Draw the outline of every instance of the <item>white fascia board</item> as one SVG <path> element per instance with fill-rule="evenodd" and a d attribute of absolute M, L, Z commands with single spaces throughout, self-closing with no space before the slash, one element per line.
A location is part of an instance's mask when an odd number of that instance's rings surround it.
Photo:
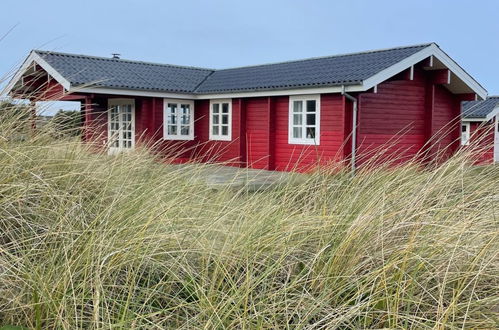
<path fill-rule="evenodd" d="M 189 94 L 171 93 L 148 91 L 143 91 L 119 89 L 94 87 L 71 88 L 70 93 L 90 93 L 101 94 L 124 95 L 135 96 L 154 97 L 198 100 L 209 99 L 221 99 L 234 98 L 255 97 L 278 96 L 301 95 L 318 94 L 335 93 L 339 93 L 343 90 L 341 86 L 336 86 L 332 87 L 308 88 L 299 89 L 279 90 L 253 92 L 224 93 L 214 94 Z M 356 92 L 363 91 L 364 87 L 361 85 L 354 85 L 350 86 L 345 86 L 345 91 L 350 92 Z"/>
<path fill-rule="evenodd" d="M 490 120 L 499 114 L 499 106 L 497 106 L 486 116 L 485 120 L 488 121 Z"/>
<path fill-rule="evenodd" d="M 2 92 L 2 95 L 6 95 L 11 92 L 12 89 L 19 80 L 32 64 L 35 63 L 39 65 L 53 78 L 59 83 L 67 90 L 71 89 L 70 88 L 70 82 L 63 77 L 51 66 L 37 54 L 33 50 L 25 60 L 19 69 L 7 85 Z"/>
<path fill-rule="evenodd" d="M 366 90 L 367 90 L 397 74 L 409 68 L 415 64 L 429 57 L 434 56 L 439 60 L 453 73 L 460 79 L 481 98 L 484 99 L 487 97 L 487 91 L 475 80 L 467 73 L 453 60 L 446 54 L 435 44 L 432 44 L 427 47 L 392 66 L 365 80 L 363 84 Z"/>
<path fill-rule="evenodd" d="M 33 60 L 34 54 L 32 51 L 26 58 L 21 66 L 14 75 L 9 82 L 5 87 L 0 94 L 1 95 L 8 95 L 17 82 L 18 81 L 20 80 L 22 76 L 33 63 L 34 59 Z"/>
<path fill-rule="evenodd" d="M 488 120 L 485 118 L 463 118 L 462 121 L 463 123 L 470 122 L 483 122 Z"/>
<path fill-rule="evenodd" d="M 276 96 L 303 95 L 321 94 L 334 93 L 342 93 L 343 87 L 341 86 L 335 86 L 331 87 L 307 88 L 298 89 L 277 90 L 250 92 L 225 93 L 215 94 L 201 94 L 195 95 L 195 99 L 209 99 L 232 98 L 257 97 Z M 357 92 L 365 90 L 364 86 L 360 85 L 353 85 L 349 86 L 345 86 L 345 91 L 350 92 Z"/>
<path fill-rule="evenodd" d="M 135 90 L 117 89 L 101 87 L 93 87 L 75 87 L 70 89 L 68 93 L 83 93 L 106 94 L 115 95 L 134 96 L 168 98 L 188 100 L 196 99 L 196 96 L 192 94 L 170 93 L 163 92 L 145 91 Z"/>
<path fill-rule="evenodd" d="M 70 82 L 66 79 L 60 74 L 49 64 L 40 56 L 35 52 L 33 52 L 34 57 L 34 61 L 39 65 L 53 78 L 67 90 L 67 91 L 70 90 L 71 86 Z"/>
<path fill-rule="evenodd" d="M 483 87 L 451 58 L 437 46 L 434 44 L 432 44 L 431 47 L 435 53 L 434 56 L 438 59 L 460 79 L 467 85 L 479 96 L 483 99 L 486 99 L 488 93 Z"/>

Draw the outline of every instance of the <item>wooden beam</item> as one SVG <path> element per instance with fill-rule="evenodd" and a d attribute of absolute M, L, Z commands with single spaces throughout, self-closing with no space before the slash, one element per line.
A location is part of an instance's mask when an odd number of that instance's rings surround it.
<path fill-rule="evenodd" d="M 275 139 L 276 135 L 275 129 L 276 131 L 275 124 L 276 126 L 275 117 L 275 101 L 273 97 L 268 97 L 267 103 L 268 119 L 268 134 L 269 138 L 268 145 L 268 170 L 275 170 Z"/>
<path fill-rule="evenodd" d="M 91 138 L 91 132 L 92 126 L 91 128 L 92 121 L 91 115 L 92 107 L 92 99 L 88 96 L 86 96 L 84 101 L 84 105 L 83 109 L 84 113 L 84 141 L 89 142 Z"/>
<path fill-rule="evenodd" d="M 247 167 L 247 147 L 246 124 L 246 110 L 244 102 L 242 98 L 237 99 L 237 106 L 239 109 L 239 132 L 240 146 L 239 155 L 240 167 Z"/>
<path fill-rule="evenodd" d="M 422 61 L 422 66 L 426 69 L 430 69 L 434 67 L 434 59 L 433 55 L 429 56 L 429 57 Z"/>
<path fill-rule="evenodd" d="M 451 71 L 448 69 L 442 69 L 440 70 L 436 70 L 432 71 L 432 82 L 435 84 L 439 85 L 443 85 L 450 84 L 451 80 Z"/>

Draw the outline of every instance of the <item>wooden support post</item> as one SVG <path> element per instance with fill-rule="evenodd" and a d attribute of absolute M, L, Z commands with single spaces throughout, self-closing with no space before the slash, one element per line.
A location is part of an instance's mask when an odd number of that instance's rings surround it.
<path fill-rule="evenodd" d="M 267 104 L 268 129 L 268 167 L 267 165 L 268 170 L 275 170 L 275 128 L 276 123 L 275 116 L 275 101 L 273 97 L 268 97 Z"/>
<path fill-rule="evenodd" d="M 448 69 L 442 69 L 440 70 L 436 70 L 432 71 L 433 80 L 433 84 L 439 85 L 443 85 L 450 84 L 451 80 L 451 71 Z"/>
<path fill-rule="evenodd" d="M 239 110 L 239 114 L 240 118 L 239 123 L 239 131 L 240 155 L 239 159 L 240 163 L 240 167 L 247 167 L 247 147 L 246 124 L 246 111 L 243 99 L 239 98 L 236 103 Z"/>
<path fill-rule="evenodd" d="M 91 116 L 92 106 L 91 104 L 92 100 L 90 96 L 85 96 L 83 108 L 84 114 L 84 131 L 83 138 L 84 136 L 84 141 L 88 142 L 90 141 L 92 136 L 91 132 L 92 128 L 92 118 Z"/>
<path fill-rule="evenodd" d="M 429 78 L 426 83 L 425 100 L 425 117 L 424 122 L 425 128 L 424 137 L 424 143 L 425 143 L 423 152 L 422 153 L 424 163 L 431 161 L 434 155 L 432 154 L 434 141 L 432 141 L 433 136 L 434 132 L 435 100 L 435 86 L 433 83 L 433 79 Z"/>
<path fill-rule="evenodd" d="M 34 134 L 35 133 L 37 128 L 36 121 L 37 117 L 36 106 L 36 102 L 32 99 L 30 99 L 30 119 L 32 134 Z"/>

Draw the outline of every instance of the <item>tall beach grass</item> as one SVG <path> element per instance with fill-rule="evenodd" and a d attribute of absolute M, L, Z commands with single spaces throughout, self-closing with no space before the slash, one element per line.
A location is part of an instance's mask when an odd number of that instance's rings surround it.
<path fill-rule="evenodd" d="M 94 153 L 76 139 L 54 140 L 42 132 L 13 139 L 25 126 L 20 120 L 7 120 L 0 123 L 0 323 L 40 329 L 111 328 L 153 329 L 158 328 L 318 328 L 494 328 L 499 326 L 499 168 L 494 166 L 473 167 L 464 153 L 428 171 L 413 164 L 388 169 L 381 167 L 360 171 L 355 175 L 322 169 L 270 191 L 251 193 L 246 188 L 213 190 L 198 179 L 203 167 L 179 167 L 160 163 L 144 149 L 112 157 Z"/>

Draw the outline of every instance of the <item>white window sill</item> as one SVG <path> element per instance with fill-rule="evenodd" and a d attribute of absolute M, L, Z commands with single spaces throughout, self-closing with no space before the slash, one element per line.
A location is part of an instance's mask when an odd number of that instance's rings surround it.
<path fill-rule="evenodd" d="M 194 140 L 194 137 L 192 136 L 164 136 L 163 139 L 164 140 L 184 141 Z"/>
<path fill-rule="evenodd" d="M 306 139 L 299 140 L 293 139 L 289 139 L 288 142 L 288 144 L 305 145 L 314 145 L 318 146 L 320 145 L 319 141 L 312 139 Z"/>
<path fill-rule="evenodd" d="M 231 137 L 209 137 L 209 140 L 214 141 L 232 141 Z"/>

